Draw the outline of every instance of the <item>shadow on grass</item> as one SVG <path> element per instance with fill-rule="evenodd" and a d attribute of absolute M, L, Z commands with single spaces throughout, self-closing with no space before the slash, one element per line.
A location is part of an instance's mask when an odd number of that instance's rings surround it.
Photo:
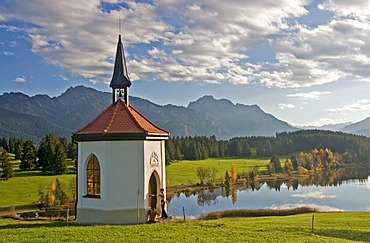
<path fill-rule="evenodd" d="M 37 223 L 30 221 L 29 222 L 31 223 L 19 223 L 3 225 L 0 226 L 0 230 L 5 229 L 27 229 L 38 228 L 43 227 L 52 228 L 59 227 L 57 228 L 64 227 L 76 227 L 83 226 L 85 225 L 80 225 L 75 222 L 47 222 L 43 223 L 39 221 Z"/>
<path fill-rule="evenodd" d="M 41 173 L 43 172 L 37 171 L 16 171 L 18 172 L 14 174 L 14 177 L 21 177 L 36 176 L 41 176 L 45 175 Z"/>
<path fill-rule="evenodd" d="M 327 230 L 318 230 L 314 232 L 315 235 L 327 237 L 337 238 L 345 240 L 359 241 L 364 242 L 370 242 L 370 231 L 350 230 L 349 230 L 329 229 Z"/>
<path fill-rule="evenodd" d="M 76 170 L 74 168 L 73 170 L 69 169 L 68 169 L 67 173 L 62 174 L 58 173 L 55 174 L 43 172 L 38 170 L 22 171 L 17 171 L 14 175 L 14 177 L 21 177 L 38 176 L 59 176 L 69 174 L 76 174 Z"/>

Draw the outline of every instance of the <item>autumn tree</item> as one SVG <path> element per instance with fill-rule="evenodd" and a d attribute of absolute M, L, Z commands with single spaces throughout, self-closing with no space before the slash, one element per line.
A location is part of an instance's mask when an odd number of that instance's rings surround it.
<path fill-rule="evenodd" d="M 49 186 L 40 186 L 38 191 L 39 195 L 39 200 L 41 204 L 45 207 L 57 206 L 64 205 L 68 201 L 68 197 L 66 192 L 65 191 L 61 182 L 57 177 L 56 179 L 54 179 L 50 182 Z"/>
<path fill-rule="evenodd" d="M 291 159 L 289 158 L 288 158 L 285 160 L 284 167 L 286 173 L 291 173 L 289 172 L 293 171 L 293 164 Z"/>
<path fill-rule="evenodd" d="M 237 201 L 237 186 L 235 185 L 233 185 L 232 190 L 232 195 L 231 193 L 232 199 L 232 204 L 235 204 Z"/>
<path fill-rule="evenodd" d="M 237 179 L 237 170 L 234 163 L 232 163 L 231 166 L 231 181 L 234 185 L 236 183 Z"/>

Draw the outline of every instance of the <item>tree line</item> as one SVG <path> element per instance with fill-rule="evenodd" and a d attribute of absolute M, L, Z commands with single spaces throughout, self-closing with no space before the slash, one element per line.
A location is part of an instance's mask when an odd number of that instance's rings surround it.
<path fill-rule="evenodd" d="M 53 134 L 48 134 L 43 137 L 39 146 L 35 145 L 32 140 L 27 140 L 12 138 L 6 139 L 4 136 L 0 141 L 1 154 L 0 159 L 0 165 L 3 170 L 2 178 L 9 178 L 13 176 L 13 172 L 8 153 L 14 154 L 14 160 L 20 160 L 19 169 L 22 170 L 40 170 L 45 173 L 58 174 L 62 174 L 67 172 L 68 165 L 67 164 L 67 158 L 74 160 L 76 159 L 77 151 L 77 146 L 64 137 L 60 138 Z"/>
<path fill-rule="evenodd" d="M 257 156 L 268 157 L 275 155 L 288 155 L 294 153 L 305 151 L 309 151 L 313 149 L 324 149 L 328 148 L 332 151 L 341 155 L 344 163 L 366 163 L 370 156 L 370 139 L 364 136 L 342 133 L 344 132 L 338 132 L 319 130 L 300 130 L 302 131 L 277 133 L 275 137 L 253 137 L 247 138 L 251 146 L 256 147 Z"/>
<path fill-rule="evenodd" d="M 287 155 L 315 149 L 330 149 L 333 153 L 340 154 L 341 158 L 344 163 L 366 163 L 370 156 L 370 139 L 366 137 L 338 132 L 319 130 L 300 130 L 302 131 L 277 133 L 276 136 L 270 137 L 254 136 L 238 137 L 227 140 L 217 140 L 215 136 L 173 137 L 166 141 L 166 165 L 170 164 L 171 161 L 182 160 L 198 160 L 210 158 L 219 158 L 228 156 L 237 157 L 247 157 L 252 155 L 251 147 L 255 149 L 257 157 L 267 157 Z M 53 134 L 48 134 L 42 139 L 41 143 L 38 147 L 30 140 L 25 140 L 17 138 L 4 138 L 0 139 L 0 164 L 5 178 L 4 173 L 11 175 L 11 166 L 9 166 L 7 155 L 4 151 L 14 154 L 16 160 L 21 160 L 20 169 L 24 170 L 40 169 L 45 173 L 65 173 L 67 168 L 66 157 L 75 160 L 77 155 L 77 145 L 66 138 L 60 138 Z"/>
<path fill-rule="evenodd" d="M 231 156 L 246 157 L 252 155 L 251 149 L 250 149 L 248 141 L 242 138 L 235 138 L 228 140 L 217 140 L 215 136 L 205 137 L 207 136 L 199 136 L 191 137 L 187 136 L 185 137 L 173 137 L 166 141 L 166 163 L 168 164 L 174 160 L 200 160 L 210 158 L 218 158 L 227 156 Z"/>
<path fill-rule="evenodd" d="M 370 156 L 370 139 L 366 137 L 362 136 L 337 132 L 321 130 L 299 130 L 301 131 L 276 133 L 276 136 L 269 137 L 257 136 L 238 137 L 227 140 L 217 140 L 215 136 L 175 137 L 169 139 L 166 143 L 166 163 L 170 164 L 171 161 L 182 160 L 195 160 L 211 158 L 216 158 L 228 156 L 245 157 L 252 155 L 252 148 L 256 148 L 256 157 L 267 157 L 288 155 L 305 151 L 309 151 L 313 149 L 329 149 L 335 153 L 340 154 L 344 163 L 366 163 Z"/>

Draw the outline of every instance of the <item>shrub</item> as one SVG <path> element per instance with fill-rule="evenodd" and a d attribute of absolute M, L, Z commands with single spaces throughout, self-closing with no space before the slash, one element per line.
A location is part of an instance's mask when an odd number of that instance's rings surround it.
<path fill-rule="evenodd" d="M 203 214 L 201 219 L 209 219 L 207 220 L 229 217 L 251 217 L 272 216 L 285 216 L 306 213 L 310 213 L 317 212 L 317 209 L 313 208 L 305 207 L 298 207 L 300 208 L 286 209 L 282 209 L 278 210 L 274 209 L 249 209 L 229 210 L 212 212 L 207 214 Z"/>

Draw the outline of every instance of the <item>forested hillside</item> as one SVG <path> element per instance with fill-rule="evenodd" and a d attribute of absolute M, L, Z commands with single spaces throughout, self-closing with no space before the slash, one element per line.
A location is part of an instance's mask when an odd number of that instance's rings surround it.
<path fill-rule="evenodd" d="M 278 133 L 273 137 L 252 136 L 248 137 L 239 137 L 228 140 L 217 140 L 214 136 L 208 137 L 177 137 L 170 139 L 167 143 L 166 151 L 167 161 L 186 159 L 193 160 L 209 158 L 215 158 L 229 156 L 246 157 L 252 155 L 252 148 L 256 148 L 256 157 L 270 157 L 274 155 L 279 156 L 288 156 L 295 153 L 306 152 L 310 152 L 314 149 L 329 149 L 340 156 L 345 163 L 367 163 L 370 159 L 370 139 L 366 137 L 362 136 L 337 132 L 318 130 L 300 130 L 302 131 Z"/>
<path fill-rule="evenodd" d="M 315 148 L 320 149 L 328 148 L 335 152 L 342 154 L 347 162 L 366 162 L 370 157 L 370 139 L 366 137 L 357 135 L 342 133 L 344 132 L 337 132 L 317 130 L 303 130 L 289 133 L 284 132 L 276 134 L 276 137 L 268 138 L 263 138 L 253 137 L 248 139 L 250 146 L 257 147 L 257 154 L 260 156 L 270 156 L 274 154 L 279 155 L 288 155 L 295 152 L 303 151 L 307 151 Z"/>

